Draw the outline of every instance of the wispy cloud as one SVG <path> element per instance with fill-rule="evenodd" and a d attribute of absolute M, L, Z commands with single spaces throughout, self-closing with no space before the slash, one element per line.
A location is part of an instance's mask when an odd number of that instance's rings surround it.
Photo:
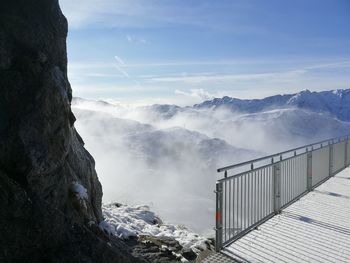
<path fill-rule="evenodd" d="M 100 73 L 88 73 L 83 76 L 90 77 L 103 78 L 112 77 L 117 78 L 124 77 L 124 75 L 120 74 L 116 74 Z"/>
<path fill-rule="evenodd" d="M 122 97 L 126 94 L 130 94 L 137 92 L 139 93 L 144 91 L 144 88 L 138 85 L 127 85 L 129 84 L 123 85 L 117 85 L 112 83 L 104 84 L 87 84 L 83 83 L 85 84 L 78 84 L 74 85 L 74 91 L 75 95 L 83 97 L 91 98 L 91 96 L 94 96 L 98 98 L 101 97 L 106 97 L 115 98 L 119 96 Z M 148 90 L 152 92 L 153 91 L 159 91 L 159 89 L 156 85 L 155 87 L 148 87 Z M 110 95 L 112 96 L 107 96 Z"/>
<path fill-rule="evenodd" d="M 228 74 L 206 75 L 190 75 L 186 76 L 180 75 L 181 76 L 161 77 L 155 77 L 147 80 L 153 82 L 172 82 L 195 83 L 211 82 L 224 81 L 240 82 L 241 81 L 248 81 L 255 80 L 253 81 L 262 80 L 270 80 L 270 81 L 278 79 L 283 79 L 295 77 L 306 73 L 306 70 L 292 70 L 294 71 L 280 72 L 259 73 L 253 74 Z"/>
<path fill-rule="evenodd" d="M 118 55 L 113 62 L 69 63 L 69 75 L 75 95 L 83 97 L 95 98 L 107 97 L 123 99 L 155 102 L 152 98 L 158 98 L 156 102 L 173 103 L 183 105 L 190 105 L 213 97 L 220 97 L 225 95 L 242 98 L 258 98 L 281 93 L 293 93 L 304 89 L 319 90 L 343 88 L 350 88 L 350 74 L 346 74 L 350 67 L 350 60 L 338 60 L 334 59 L 320 60 L 305 60 L 271 59 L 264 64 L 264 60 L 245 60 L 205 61 L 210 66 L 201 69 L 208 69 L 208 72 L 198 72 L 198 66 L 204 61 L 187 61 L 136 63 L 128 63 Z M 162 68 L 163 73 L 158 70 L 158 66 Z M 181 72 L 186 68 L 189 73 Z M 209 70 L 216 70 L 216 72 L 209 72 Z M 266 72 L 260 72 L 263 68 Z"/>
<path fill-rule="evenodd" d="M 128 35 L 130 34 L 126 35 L 126 38 L 129 43 L 136 44 L 149 44 L 149 42 L 145 39 L 144 38 L 133 35 Z"/>
<path fill-rule="evenodd" d="M 271 82 L 278 81 L 288 81 L 299 78 L 299 77 L 310 73 L 314 70 L 340 69 L 349 68 L 350 66 L 350 61 L 341 61 L 337 62 L 322 64 L 315 64 L 297 69 L 285 71 L 274 71 L 262 73 L 233 74 L 216 74 L 208 75 L 207 73 L 203 74 L 187 75 L 182 74 L 173 76 L 164 76 L 152 77 L 146 80 L 152 82 L 178 82 L 192 84 L 197 84 L 205 82 L 209 82 L 226 81 L 233 82 L 256 81 L 267 81 Z"/>
<path fill-rule="evenodd" d="M 243 13 L 247 13 L 253 6 L 245 1 L 220 1 L 220 4 L 213 1 L 196 1 L 189 3 L 186 1 L 173 1 L 151 0 L 147 1 L 147 5 L 144 0 L 85 0 L 83 6 L 79 1 L 65 0 L 60 0 L 61 6 L 69 21 L 71 27 L 76 28 L 82 28 L 90 26 L 96 27 L 111 28 L 115 27 L 122 28 L 159 28 L 170 27 L 174 25 L 184 25 L 196 27 L 227 31 L 240 34 L 263 34 L 267 31 L 260 25 L 247 23 L 246 19 L 241 19 Z M 215 14 L 229 12 L 229 16 L 224 15 L 218 16 Z M 236 23 L 238 19 L 241 23 Z"/>
<path fill-rule="evenodd" d="M 233 58 L 222 60 L 223 59 L 209 60 L 192 60 L 170 61 L 151 61 L 143 63 L 133 62 L 125 64 L 123 60 L 119 65 L 124 68 L 138 68 L 161 67 L 172 67 L 195 66 L 237 66 L 248 65 L 264 67 L 277 65 L 279 67 L 285 65 L 291 65 L 296 64 L 307 65 L 303 68 L 309 69 L 324 68 L 346 67 L 350 66 L 350 60 L 344 59 L 338 61 L 333 58 L 322 58 L 324 59 L 316 58 L 296 58 L 292 59 L 286 58 L 262 58 L 256 59 L 244 58 Z M 100 68 L 104 68 L 113 67 L 114 63 L 109 62 L 95 61 L 96 62 L 74 63 L 75 62 L 69 63 L 69 67 L 74 69 L 78 68 L 80 69 L 93 68 L 97 69 Z"/>
<path fill-rule="evenodd" d="M 320 69 L 324 69 L 341 68 L 346 68 L 350 67 L 350 61 L 341 61 L 337 62 L 327 63 L 312 65 L 304 68 L 307 70 Z"/>
<path fill-rule="evenodd" d="M 196 99 L 205 100 L 211 99 L 215 97 L 215 95 L 211 94 L 207 91 L 203 89 L 191 89 L 190 92 L 188 92 L 180 90 L 176 90 L 173 92 L 177 95 L 180 95 L 190 97 L 192 97 Z"/>

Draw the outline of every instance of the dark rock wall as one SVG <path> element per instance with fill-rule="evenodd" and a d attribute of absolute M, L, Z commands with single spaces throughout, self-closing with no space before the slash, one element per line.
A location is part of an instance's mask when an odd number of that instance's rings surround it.
<path fill-rule="evenodd" d="M 70 104 L 72 93 L 67 77 L 67 62 L 66 49 L 67 21 L 60 11 L 57 1 L 41 0 L 28 1 L 10 0 L 0 6 L 0 52 L 1 56 L 0 73 L 1 94 L 0 103 L 1 118 L 0 143 L 0 168 L 19 183 L 29 192 L 42 198 L 78 221 L 85 219 L 97 221 L 102 220 L 100 207 L 102 193 L 100 184 L 95 173 L 93 159 L 83 147 L 82 141 L 73 126 L 75 119 L 71 111 Z M 67 186 L 74 181 L 77 181 L 88 190 L 89 198 L 86 202 L 87 211 L 84 211 L 85 216 L 77 215 L 71 205 L 70 198 Z"/>
<path fill-rule="evenodd" d="M 67 22 L 59 7 L 58 0 L 1 0 L 0 5 L 0 178 L 0 262 L 137 262 L 129 254 L 128 250 L 117 240 L 112 241 L 105 238 L 99 229 L 98 224 L 102 219 L 101 206 L 102 190 L 95 171 L 93 157 L 83 148 L 83 142 L 74 127 L 75 118 L 71 111 L 70 103 L 72 98 L 72 92 L 67 77 L 67 61 L 66 48 Z M 78 194 L 85 188 L 87 194 Z"/>

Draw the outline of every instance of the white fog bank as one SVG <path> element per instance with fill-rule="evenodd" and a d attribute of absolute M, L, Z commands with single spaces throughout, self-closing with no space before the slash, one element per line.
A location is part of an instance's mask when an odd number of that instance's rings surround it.
<path fill-rule="evenodd" d="M 301 145 L 310 141 L 331 136 L 334 126 L 343 129 L 350 127 L 347 123 L 342 123 L 328 116 L 298 109 L 273 110 L 252 114 L 234 113 L 228 110 L 197 109 L 190 107 L 181 108 L 176 106 L 160 105 L 137 107 L 118 105 L 75 98 L 71 106 L 77 119 L 75 126 L 85 142 L 87 149 L 95 158 L 98 175 L 103 187 L 103 202 L 115 201 L 132 205 L 148 205 L 165 220 L 177 224 L 182 224 L 202 234 L 213 233 L 215 202 L 214 188 L 217 177 L 216 169 L 222 166 L 239 162 L 284 149 Z"/>

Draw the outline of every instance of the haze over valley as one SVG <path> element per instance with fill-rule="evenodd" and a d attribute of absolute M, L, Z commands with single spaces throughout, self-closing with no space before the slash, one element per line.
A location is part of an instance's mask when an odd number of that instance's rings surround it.
<path fill-rule="evenodd" d="M 178 224 L 183 224 L 196 231 L 207 234 L 211 232 L 214 222 L 213 217 L 215 205 L 213 192 L 217 178 L 217 168 L 316 141 L 346 134 L 350 127 L 349 112 L 350 90 L 339 90 L 324 92 L 311 92 L 307 90 L 296 94 L 271 97 L 259 100 L 242 100 L 226 97 L 209 100 L 193 106 L 181 107 L 174 105 L 161 105 L 137 106 L 74 98 L 71 106 L 77 119 L 76 125 L 77 129 L 84 139 L 87 148 L 95 158 L 97 171 L 104 188 L 104 202 L 115 201 L 127 204 L 147 204 L 166 220 Z"/>

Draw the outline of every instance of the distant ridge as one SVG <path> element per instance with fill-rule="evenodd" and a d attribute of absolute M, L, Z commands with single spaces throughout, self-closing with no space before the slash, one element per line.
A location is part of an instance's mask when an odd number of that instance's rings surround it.
<path fill-rule="evenodd" d="M 226 96 L 219 98 L 215 98 L 193 106 L 194 108 L 201 109 L 210 108 L 214 110 L 221 108 L 227 108 L 231 110 L 246 113 L 255 113 L 267 110 L 289 108 L 296 107 L 322 113 L 328 113 L 343 121 L 350 121 L 350 89 L 337 89 L 339 90 L 334 90 L 318 92 L 312 92 L 308 90 L 305 90 L 295 94 L 278 95 L 267 97 L 263 99 L 239 99 Z"/>

